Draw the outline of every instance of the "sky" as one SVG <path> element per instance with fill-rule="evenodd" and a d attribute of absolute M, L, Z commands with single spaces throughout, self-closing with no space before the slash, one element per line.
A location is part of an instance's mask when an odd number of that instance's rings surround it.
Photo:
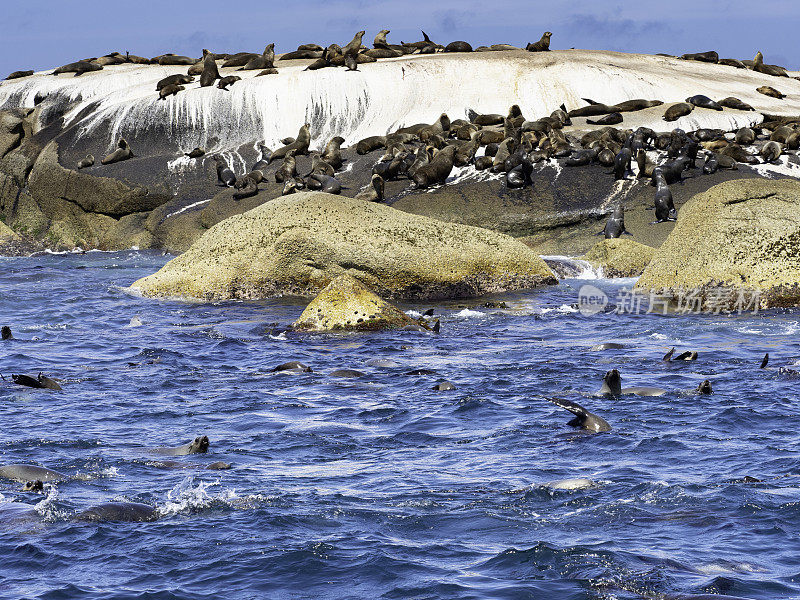
<path fill-rule="evenodd" d="M 346 44 L 359 29 L 367 30 L 363 40 L 370 46 L 377 31 L 390 28 L 389 43 L 420 40 L 422 28 L 438 44 L 464 39 L 473 45 L 507 43 L 524 47 L 527 42 L 538 40 L 545 29 L 553 32 L 551 48 L 603 49 L 629 52 L 677 54 L 715 50 L 723 57 L 750 59 L 761 49 L 767 63 L 783 65 L 793 70 L 800 68 L 800 48 L 796 42 L 800 16 L 800 3 L 796 0 L 679 0 L 608 2 L 601 0 L 363 0 L 225 1 L 221 0 L 110 2 L 35 1 L 3 3 L 4 32 L 0 39 L 0 78 L 15 70 L 44 70 L 77 60 L 119 51 L 150 57 L 167 52 L 199 57 L 204 47 L 215 52 L 262 51 L 266 43 L 275 42 L 277 53 L 292 50 L 302 43 Z"/>

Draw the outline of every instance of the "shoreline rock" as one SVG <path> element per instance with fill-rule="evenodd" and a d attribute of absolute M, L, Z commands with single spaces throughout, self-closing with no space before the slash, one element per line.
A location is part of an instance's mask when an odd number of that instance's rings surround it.
<path fill-rule="evenodd" d="M 641 276 L 657 249 L 645 245 L 628 238 L 616 238 L 614 239 L 605 239 L 599 242 L 581 258 L 596 267 L 601 267 L 605 277 L 620 277 L 624 278 Z"/>

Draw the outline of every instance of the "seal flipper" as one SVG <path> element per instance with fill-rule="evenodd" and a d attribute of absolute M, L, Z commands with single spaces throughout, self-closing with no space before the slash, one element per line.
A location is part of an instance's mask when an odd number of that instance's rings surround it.
<path fill-rule="evenodd" d="M 598 105 L 601 104 L 597 102 L 587 98 L 582 98 L 584 101 L 591 105 Z"/>
<path fill-rule="evenodd" d="M 766 368 L 769 361 L 769 353 L 766 353 L 761 363 L 759 368 L 762 369 Z"/>
<path fill-rule="evenodd" d="M 662 359 L 662 361 L 666 361 L 668 362 L 671 360 L 674 353 L 675 349 L 673 346 L 668 352 Z"/>
<path fill-rule="evenodd" d="M 575 415 L 575 418 L 568 422 L 569 425 L 591 431 L 598 432 L 610 431 L 611 427 L 605 420 L 598 416 L 591 413 L 582 406 L 570 400 L 558 398 L 546 398 L 551 402 Z"/>
<path fill-rule="evenodd" d="M 424 41 L 429 42 L 431 42 L 430 38 L 428 36 L 425 32 L 421 30 L 422 33 L 424 38 Z"/>
<path fill-rule="evenodd" d="M 440 321 L 441 320 L 437 319 L 432 329 L 433 332 L 438 333 L 440 332 Z"/>

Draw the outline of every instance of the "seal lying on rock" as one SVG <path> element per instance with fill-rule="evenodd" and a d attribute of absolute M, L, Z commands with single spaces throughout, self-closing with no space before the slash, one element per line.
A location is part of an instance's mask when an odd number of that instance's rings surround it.
<path fill-rule="evenodd" d="M 526 47 L 527 51 L 531 52 L 550 51 L 549 47 L 552 33 L 546 30 L 542 36 L 539 41 L 532 43 L 528 43 Z"/>
<path fill-rule="evenodd" d="M 118 141 L 116 150 L 102 159 L 101 162 L 102 165 L 112 164 L 118 162 L 129 159 L 135 155 L 130 148 L 128 143 L 124 138 L 120 137 Z"/>

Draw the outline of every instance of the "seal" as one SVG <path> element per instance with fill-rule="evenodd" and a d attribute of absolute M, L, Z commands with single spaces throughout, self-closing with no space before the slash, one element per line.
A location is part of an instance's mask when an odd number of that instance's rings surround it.
<path fill-rule="evenodd" d="M 355 199 L 371 202 L 382 202 L 384 199 L 384 193 L 385 185 L 384 180 L 379 174 L 374 174 L 371 179 L 370 186 L 356 195 Z"/>
<path fill-rule="evenodd" d="M 763 63 L 763 55 L 759 50 L 754 57 L 752 70 L 758 72 L 774 76 L 784 77 L 788 77 L 786 70 L 782 67 L 775 65 L 768 65 Z"/>
<path fill-rule="evenodd" d="M 256 74 L 256 77 L 268 75 L 278 74 L 278 72 L 277 68 L 268 68 L 263 70 Z"/>
<path fill-rule="evenodd" d="M 26 77 L 33 75 L 34 71 L 32 70 L 21 70 L 19 71 L 15 71 L 8 75 L 5 79 L 10 80 Z"/>
<path fill-rule="evenodd" d="M 700 394 L 711 394 L 713 391 L 711 383 L 709 380 L 705 380 L 699 384 L 695 391 Z"/>
<path fill-rule="evenodd" d="M 664 113 L 663 120 L 670 122 L 674 121 L 681 117 L 688 115 L 693 111 L 694 107 L 692 104 L 686 103 L 678 103 L 669 107 Z"/>
<path fill-rule="evenodd" d="M 445 46 L 444 52 L 472 52 L 473 50 L 472 46 L 468 42 L 464 41 L 454 41 Z"/>
<path fill-rule="evenodd" d="M 356 33 L 351 41 L 347 45 L 342 48 L 342 54 L 346 56 L 349 55 L 355 56 L 359 51 L 361 47 L 362 43 L 363 36 L 365 35 L 365 31 L 363 30 Z"/>
<path fill-rule="evenodd" d="M 636 160 L 638 168 L 638 172 L 637 177 L 640 178 L 646 177 L 651 179 L 654 169 L 656 168 L 656 164 L 650 160 L 643 148 L 639 148 L 636 154 Z"/>
<path fill-rule="evenodd" d="M 196 147 L 188 153 L 185 153 L 185 156 L 190 157 L 188 158 L 194 159 L 199 158 L 205 155 L 205 150 L 199 147 Z"/>
<path fill-rule="evenodd" d="M 320 190 L 326 193 L 338 195 L 342 190 L 341 184 L 335 177 L 327 175 L 323 173 L 311 173 L 308 177 L 306 184 L 307 188 L 313 190 Z"/>
<path fill-rule="evenodd" d="M 441 381 L 433 386 L 431 389 L 435 391 L 452 391 L 456 390 L 456 386 L 452 382 L 448 381 Z"/>
<path fill-rule="evenodd" d="M 197 59 L 185 56 L 170 54 L 165 54 L 158 58 L 158 64 L 164 66 L 190 66 L 196 63 Z"/>
<path fill-rule="evenodd" d="M 288 180 L 294 179 L 297 175 L 296 166 L 295 151 L 291 150 L 288 154 L 285 155 L 283 163 L 275 173 L 275 179 L 276 183 L 283 183 Z"/>
<path fill-rule="evenodd" d="M 22 491 L 27 492 L 39 493 L 44 491 L 44 484 L 42 480 L 38 479 L 33 481 L 28 481 L 23 484 Z"/>
<path fill-rule="evenodd" d="M 171 95 L 177 95 L 177 93 L 186 89 L 183 85 L 174 84 L 170 84 L 161 88 L 159 92 L 159 99 L 164 100 Z"/>
<path fill-rule="evenodd" d="M 728 145 L 718 153 L 722 156 L 726 156 L 731 158 L 738 162 L 749 164 L 758 164 L 759 162 L 756 157 L 750 154 L 738 144 L 734 143 Z"/>
<path fill-rule="evenodd" d="M 444 183 L 452 170 L 455 151 L 455 146 L 448 146 L 437 152 L 430 162 L 417 169 L 412 178 L 418 188 L 424 188 L 439 183 Z"/>
<path fill-rule="evenodd" d="M 782 93 L 776 89 L 770 86 L 761 86 L 755 90 L 760 93 L 774 98 L 781 99 L 785 98 L 786 95 Z"/>
<path fill-rule="evenodd" d="M 216 171 L 219 184 L 230 187 L 235 183 L 235 174 L 228 166 L 227 162 L 219 155 L 215 155 L 211 157 L 216 162 Z"/>
<path fill-rule="evenodd" d="M 326 145 L 321 157 L 324 161 L 330 165 L 334 170 L 338 170 L 342 165 L 344 161 L 341 154 L 341 145 L 345 140 L 340 136 L 333 136 Z"/>
<path fill-rule="evenodd" d="M 262 143 L 259 143 L 258 146 L 260 153 L 260 157 L 258 161 L 254 164 L 251 170 L 254 171 L 262 171 L 266 169 L 269 163 L 268 160 L 272 153 L 272 151 L 267 146 Z"/>
<path fill-rule="evenodd" d="M 241 185 L 238 181 L 233 186 L 237 189 L 232 193 L 232 197 L 237 200 L 254 196 L 258 193 L 257 181 L 247 176 L 242 179 Z"/>
<path fill-rule="evenodd" d="M 335 377 L 344 378 L 359 378 L 365 376 L 365 373 L 356 370 L 348 369 L 339 369 L 331 372 L 331 376 Z"/>
<path fill-rule="evenodd" d="M 176 447 L 159 447 L 153 450 L 156 453 L 169 456 L 183 456 L 192 454 L 207 453 L 210 444 L 208 436 L 202 435 L 204 436 L 199 436 L 190 442 Z"/>
<path fill-rule="evenodd" d="M 76 77 L 88 72 L 98 71 L 103 69 L 102 65 L 95 64 L 87 61 L 78 61 L 76 62 L 67 64 L 57 68 L 53 71 L 52 75 L 57 75 L 65 73 L 73 73 Z"/>
<path fill-rule="evenodd" d="M 713 174 L 718 170 L 719 166 L 719 160 L 713 152 L 707 152 L 704 163 L 702 169 L 704 174 Z"/>
<path fill-rule="evenodd" d="M 240 52 L 229 56 L 223 63 L 221 67 L 226 68 L 241 67 L 247 64 L 249 61 L 259 57 L 259 54 L 250 52 Z"/>
<path fill-rule="evenodd" d="M 722 106 L 716 102 L 712 100 L 707 96 L 701 94 L 697 94 L 686 99 L 686 103 L 692 104 L 697 107 L 705 108 L 720 111 L 724 110 Z"/>
<path fill-rule="evenodd" d="M 61 386 L 54 380 L 44 375 L 40 372 L 36 378 L 26 375 L 12 374 L 12 382 L 18 385 L 40 389 L 49 389 L 58 391 L 62 390 Z"/>
<path fill-rule="evenodd" d="M 753 107 L 737 98 L 731 96 L 720 100 L 718 104 L 723 107 L 746 111 L 754 111 Z"/>
<path fill-rule="evenodd" d="M 5 341 L 6 340 L 14 339 L 14 337 L 11 330 L 9 326 L 2 326 L 2 328 L 0 328 L 0 338 Z"/>
<path fill-rule="evenodd" d="M 693 53 L 682 54 L 679 58 L 683 60 L 691 60 L 710 63 L 717 63 L 719 60 L 719 54 L 715 51 L 705 51 L 707 52 Z"/>
<path fill-rule="evenodd" d="M 728 66 L 730 66 L 741 69 L 746 69 L 747 67 L 743 62 L 736 59 L 725 58 L 719 60 L 717 64 Z"/>
<path fill-rule="evenodd" d="M 768 141 L 761 149 L 759 153 L 762 158 L 764 163 L 769 163 L 778 161 L 783 151 L 783 145 L 776 141 Z"/>
<path fill-rule="evenodd" d="M 294 151 L 294 155 L 303 155 L 308 154 L 311 137 L 310 132 L 310 123 L 305 123 L 300 129 L 297 138 L 292 142 L 274 151 L 268 160 L 269 163 L 280 158 L 284 158 L 289 152 Z"/>
<path fill-rule="evenodd" d="M 615 180 L 626 179 L 626 173 L 631 169 L 632 155 L 631 148 L 623 147 L 615 157 L 614 162 L 614 172 Z"/>
<path fill-rule="evenodd" d="M 530 52 L 534 52 L 549 51 L 550 42 L 552 33 L 546 30 L 542 36 L 539 41 L 532 43 L 527 43 L 526 50 Z"/>
<path fill-rule="evenodd" d="M 587 119 L 587 124 L 596 125 L 601 125 L 606 126 L 615 125 L 621 123 L 623 119 L 622 115 L 618 112 L 612 112 L 599 119 L 594 120 L 590 119 Z"/>
<path fill-rule="evenodd" d="M 471 123 L 480 126 L 486 126 L 499 125 L 504 123 L 505 117 L 500 114 L 479 114 L 475 111 L 471 109 L 467 109 L 467 117 Z"/>
<path fill-rule="evenodd" d="M 219 72 L 217 65 L 212 54 L 209 53 L 205 55 L 203 62 L 203 69 L 200 78 L 200 87 L 208 87 L 212 86 L 216 80 L 221 78 Z"/>
<path fill-rule="evenodd" d="M 629 394 L 644 396 L 661 396 L 667 392 L 661 388 L 649 387 L 639 387 L 621 388 L 621 379 L 619 371 L 616 368 L 607 372 L 604 377 L 602 386 L 596 395 L 606 395 L 617 396 Z"/>
<path fill-rule="evenodd" d="M 255 70 L 274 69 L 274 60 L 275 56 L 274 49 L 274 43 L 270 43 L 265 48 L 262 54 L 252 58 L 243 65 L 239 70 Z"/>
<path fill-rule="evenodd" d="M 69 478 L 64 474 L 47 468 L 34 465 L 15 463 L 0 466 L 0 477 L 24 483 L 31 481 L 40 480 L 44 482 L 57 481 L 63 481 Z"/>
<path fill-rule="evenodd" d="M 112 164 L 118 162 L 129 159 L 135 155 L 130 148 L 128 143 L 124 138 L 120 137 L 117 143 L 117 149 L 113 152 L 105 157 L 101 161 L 102 165 Z"/>
<path fill-rule="evenodd" d="M 291 362 L 284 363 L 273 368 L 270 372 L 313 372 L 312 368 L 304 364 L 297 361 L 289 361 Z"/>
<path fill-rule="evenodd" d="M 629 234 L 625 227 L 624 220 L 624 210 L 621 204 L 618 204 L 614 209 L 613 213 L 606 223 L 602 233 L 605 239 L 612 239 L 621 237 L 622 234 Z"/>
<path fill-rule="evenodd" d="M 166 77 L 158 81 L 156 87 L 156 91 L 159 91 L 165 87 L 176 84 L 179 85 L 188 84 L 193 82 L 195 78 L 189 75 L 175 74 Z"/>
<path fill-rule="evenodd" d="M 671 221 L 677 220 L 677 213 L 674 206 L 672 194 L 661 168 L 655 168 L 653 174 L 653 180 L 656 185 L 656 190 L 654 200 L 656 223 Z"/>
<path fill-rule="evenodd" d="M 242 77 L 230 75 L 232 76 L 227 76 L 220 79 L 217 85 L 218 88 L 222 90 L 228 91 L 227 88 L 232 85 L 236 82 L 241 80 Z"/>
<path fill-rule="evenodd" d="M 597 433 L 610 431 L 611 427 L 607 421 L 600 417 L 590 412 L 582 406 L 570 400 L 557 398 L 546 398 L 551 402 L 575 415 L 573 419 L 568 422 L 568 425 L 588 431 Z"/>
<path fill-rule="evenodd" d="M 105 521 L 120 522 L 146 522 L 155 521 L 159 515 L 158 510 L 148 504 L 129 502 L 109 502 L 100 504 L 80 512 L 75 516 L 75 520 L 95 522 Z"/>
<path fill-rule="evenodd" d="M 84 158 L 78 161 L 77 165 L 78 169 L 88 168 L 94 165 L 95 160 L 93 155 L 89 154 Z"/>
<path fill-rule="evenodd" d="M 759 368 L 762 369 L 766 368 L 768 364 L 769 360 L 769 353 L 766 353 L 761 362 Z"/>

